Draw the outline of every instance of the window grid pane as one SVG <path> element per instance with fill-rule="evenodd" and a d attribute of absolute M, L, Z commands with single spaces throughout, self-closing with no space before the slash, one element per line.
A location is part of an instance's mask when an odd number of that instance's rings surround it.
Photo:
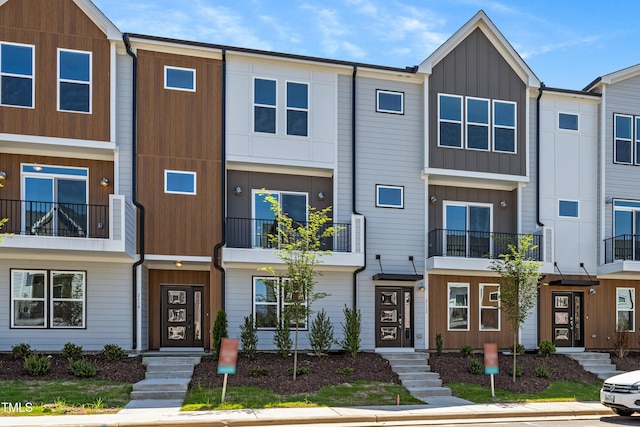
<path fill-rule="evenodd" d="M 494 151 L 502 152 L 515 153 L 516 149 L 516 124 L 516 104 L 510 102 L 493 100 L 493 110 L 494 115 L 493 119 L 494 131 Z"/>
<path fill-rule="evenodd" d="M 439 140 L 438 142 L 440 146 L 462 148 L 462 98 L 460 97 L 439 94 Z"/>
<path fill-rule="evenodd" d="M 303 83 L 287 82 L 286 85 L 287 110 L 286 114 L 287 126 L 287 135 L 302 136 L 308 136 L 308 85 Z"/>
<path fill-rule="evenodd" d="M 32 108 L 34 105 L 34 92 L 33 88 L 34 76 L 34 49 L 32 46 L 0 43 L 0 104 L 10 106 Z"/>
<path fill-rule="evenodd" d="M 615 115 L 614 118 L 615 136 L 614 149 L 615 162 L 618 163 L 630 164 L 633 162 L 632 149 L 633 151 L 632 137 L 633 131 L 632 126 L 633 124 L 631 116 L 621 115 Z"/>
<path fill-rule="evenodd" d="M 267 133 L 276 134 L 276 80 L 256 79 L 254 81 L 254 132 Z"/>
<path fill-rule="evenodd" d="M 88 52 L 58 50 L 58 109 L 61 111 L 86 113 L 90 113 L 91 109 L 91 54 Z"/>

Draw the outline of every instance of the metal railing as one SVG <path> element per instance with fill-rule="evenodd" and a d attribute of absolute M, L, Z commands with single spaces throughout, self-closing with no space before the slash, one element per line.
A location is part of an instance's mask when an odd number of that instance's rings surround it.
<path fill-rule="evenodd" d="M 474 258 L 485 258 L 490 259 L 497 258 L 502 254 L 508 253 L 508 245 L 517 245 L 520 237 L 524 234 L 506 233 L 497 233 L 477 231 L 444 229 L 435 229 L 429 232 L 428 239 L 428 258 L 436 256 L 444 256 Z M 538 261 L 542 261 L 543 247 L 543 236 L 540 234 L 532 234 L 532 244 L 535 248 L 529 251 L 527 257 Z"/>
<path fill-rule="evenodd" d="M 226 218 L 226 224 L 227 246 L 231 248 L 270 248 L 277 249 L 277 245 L 268 236 L 276 233 L 277 222 L 271 219 L 231 218 Z M 335 236 L 322 239 L 320 250 L 330 250 L 336 252 L 351 252 L 351 224 L 347 223 L 333 223 L 332 226 L 336 229 Z M 304 226 L 304 223 L 299 224 Z"/>
<path fill-rule="evenodd" d="M 97 205 L 17 200 L 0 199 L 0 218 L 8 218 L 7 223 L 2 227 L 2 232 L 23 235 L 92 238 L 109 238 L 109 206 Z"/>
<path fill-rule="evenodd" d="M 604 240 L 605 260 L 605 264 L 612 263 L 617 260 L 623 260 L 640 261 L 640 235 L 630 234 L 625 234 L 612 237 Z"/>

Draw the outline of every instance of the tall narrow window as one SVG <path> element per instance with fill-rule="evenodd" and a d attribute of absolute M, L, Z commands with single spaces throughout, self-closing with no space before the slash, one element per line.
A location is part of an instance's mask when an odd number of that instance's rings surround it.
<path fill-rule="evenodd" d="M 255 78 L 254 81 L 254 131 L 264 133 L 276 134 L 276 107 L 277 103 L 276 86 L 276 81 L 272 80 Z"/>
<path fill-rule="evenodd" d="M 479 292 L 480 314 L 480 330 L 500 330 L 499 290 L 499 285 L 493 284 L 480 284 Z"/>
<path fill-rule="evenodd" d="M 12 315 L 11 327 L 42 328 L 46 327 L 47 307 L 46 301 L 47 297 L 47 271 L 41 271 L 11 270 L 11 295 L 12 303 L 11 307 Z"/>
<path fill-rule="evenodd" d="M 34 46 L 28 45 L 9 43 L 0 43 L 0 105 L 9 106 L 33 108 L 35 103 L 34 78 L 34 65 L 35 61 L 34 50 Z"/>
<path fill-rule="evenodd" d="M 91 59 L 91 52 L 87 52 L 58 49 L 58 111 L 91 113 L 91 76 L 92 72 Z"/>
<path fill-rule="evenodd" d="M 308 115 L 309 103 L 308 84 L 303 83 L 287 82 L 286 87 L 287 111 L 286 115 L 287 125 L 287 135 L 308 136 Z"/>
<path fill-rule="evenodd" d="M 614 160 L 617 163 L 631 164 L 633 159 L 632 152 L 632 136 L 633 132 L 632 125 L 632 116 L 624 115 L 615 115 L 614 118 L 615 149 Z"/>
<path fill-rule="evenodd" d="M 469 330 L 469 283 L 448 283 L 448 330 Z"/>
<path fill-rule="evenodd" d="M 617 307 L 616 314 L 616 327 L 631 332 L 635 332 L 635 288 L 616 288 L 616 303 Z"/>
<path fill-rule="evenodd" d="M 513 102 L 493 100 L 493 122 L 494 144 L 494 151 L 502 152 L 515 153 L 516 151 L 516 103 Z"/>
<path fill-rule="evenodd" d="M 438 142 L 440 146 L 462 148 L 462 96 L 438 94 L 438 115 L 439 119 L 438 136 Z"/>
<path fill-rule="evenodd" d="M 467 113 L 466 130 L 467 128 L 466 138 L 467 148 L 482 150 L 489 150 L 489 100 L 485 99 L 481 99 L 466 97 Z"/>
<path fill-rule="evenodd" d="M 270 278 L 254 278 L 254 300 L 255 326 L 260 329 L 275 329 L 279 318 L 279 302 L 276 279 Z"/>
<path fill-rule="evenodd" d="M 640 166 L 640 116 L 636 116 L 635 119 L 635 163 Z"/>

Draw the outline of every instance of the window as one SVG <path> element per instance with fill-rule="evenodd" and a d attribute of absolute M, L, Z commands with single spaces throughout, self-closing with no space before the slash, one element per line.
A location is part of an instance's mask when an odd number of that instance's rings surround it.
<path fill-rule="evenodd" d="M 11 327 L 22 328 L 84 328 L 86 321 L 86 301 L 85 297 L 86 279 L 86 272 L 78 271 L 15 270 L 11 270 L 11 302 L 12 320 Z"/>
<path fill-rule="evenodd" d="M 303 83 L 287 82 L 286 85 L 287 112 L 286 118 L 287 120 L 287 135 L 306 136 L 308 135 L 308 107 L 309 103 L 308 96 L 308 84 Z"/>
<path fill-rule="evenodd" d="M 276 80 L 271 80 L 255 78 L 254 81 L 254 131 L 264 133 L 276 134 L 276 107 L 277 103 L 276 86 Z"/>
<path fill-rule="evenodd" d="M 404 187 L 398 186 L 376 185 L 376 207 L 403 208 L 403 197 Z"/>
<path fill-rule="evenodd" d="M 88 237 L 88 189 L 87 185 L 88 169 L 34 164 L 21 164 L 21 170 L 23 207 L 22 208 L 22 228 L 28 234 L 46 236 Z"/>
<path fill-rule="evenodd" d="M 270 248 L 274 246 L 270 240 L 269 235 L 276 234 L 276 226 L 275 215 L 271 208 L 271 204 L 265 199 L 269 195 L 273 196 L 278 202 L 285 213 L 296 222 L 301 223 L 306 223 L 307 217 L 308 193 L 300 193 L 276 191 L 253 190 L 253 211 L 254 231 L 253 248 Z"/>
<path fill-rule="evenodd" d="M 614 115 L 614 132 L 615 136 L 614 149 L 615 152 L 614 157 L 614 161 L 617 163 L 632 164 L 632 142 L 633 136 L 632 121 L 633 117 L 626 115 Z"/>
<path fill-rule="evenodd" d="M 183 171 L 165 170 L 165 185 L 164 189 L 165 193 L 195 195 L 196 193 L 196 172 L 191 172 Z"/>
<path fill-rule="evenodd" d="M 616 326 L 627 330 L 630 332 L 635 332 L 635 288 L 616 288 L 616 303 L 617 307 L 616 314 Z"/>
<path fill-rule="evenodd" d="M 288 306 L 292 303 L 291 296 L 287 289 L 287 278 L 280 279 L 271 277 L 255 277 L 253 280 L 253 304 L 255 324 L 256 328 L 261 329 L 276 329 Z M 303 330 L 307 328 L 307 319 L 300 319 L 299 326 Z M 302 305 L 307 305 L 305 300 Z M 295 321 L 292 321 L 292 325 L 295 325 Z"/>
<path fill-rule="evenodd" d="M 34 46 L 28 45 L 9 43 L 0 43 L 0 105 L 9 106 L 33 108 L 35 104 L 34 77 L 35 63 Z"/>
<path fill-rule="evenodd" d="M 466 97 L 467 110 L 466 139 L 466 145 L 468 149 L 489 150 L 489 100 Z"/>
<path fill-rule="evenodd" d="M 637 240 L 636 235 L 640 234 L 640 201 L 635 201 L 613 200 L 614 210 L 613 225 L 614 243 L 614 259 L 629 260 L 640 260 L 640 247 Z"/>
<path fill-rule="evenodd" d="M 91 52 L 87 52 L 58 49 L 58 110 L 63 111 L 72 112 L 91 113 Z"/>
<path fill-rule="evenodd" d="M 404 93 L 400 92 L 381 90 L 376 90 L 376 111 L 380 112 L 398 114 L 404 114 L 403 103 Z"/>
<path fill-rule="evenodd" d="M 438 115 L 439 119 L 438 136 L 439 146 L 462 148 L 462 96 L 438 94 Z"/>
<path fill-rule="evenodd" d="M 579 201 L 559 200 L 558 205 L 558 215 L 562 217 L 579 218 Z"/>
<path fill-rule="evenodd" d="M 640 116 L 636 116 L 635 119 L 635 164 L 640 164 Z"/>
<path fill-rule="evenodd" d="M 481 258 L 489 256 L 492 250 L 491 241 L 492 219 L 492 205 L 470 204 L 455 202 L 444 202 L 444 218 L 445 222 L 444 245 L 446 249 L 446 256 L 455 256 L 462 257 Z"/>
<path fill-rule="evenodd" d="M 514 153 L 516 152 L 516 104 L 513 102 L 501 101 L 493 100 L 493 121 L 494 143 L 494 151 Z"/>
<path fill-rule="evenodd" d="M 164 69 L 165 72 L 164 87 L 166 89 L 178 90 L 194 92 L 196 91 L 196 70 L 194 69 L 165 66 Z"/>
<path fill-rule="evenodd" d="M 500 330 L 499 289 L 499 285 L 493 284 L 480 284 L 479 290 L 480 314 L 480 330 L 487 330 L 498 331 Z"/>
<path fill-rule="evenodd" d="M 469 283 L 448 283 L 448 330 L 469 330 Z"/>
<path fill-rule="evenodd" d="M 558 128 L 564 130 L 579 131 L 579 117 L 577 114 L 565 113 L 558 113 Z"/>

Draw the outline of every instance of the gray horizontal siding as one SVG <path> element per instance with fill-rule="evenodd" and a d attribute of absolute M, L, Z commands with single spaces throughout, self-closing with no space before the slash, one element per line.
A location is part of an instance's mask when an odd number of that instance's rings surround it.
<path fill-rule="evenodd" d="M 133 85 L 132 78 L 132 59 L 127 55 L 119 55 L 116 55 L 116 70 L 117 74 L 116 95 L 116 142 L 118 147 L 119 165 L 119 193 L 131 198 L 132 192 L 132 89 Z"/>

